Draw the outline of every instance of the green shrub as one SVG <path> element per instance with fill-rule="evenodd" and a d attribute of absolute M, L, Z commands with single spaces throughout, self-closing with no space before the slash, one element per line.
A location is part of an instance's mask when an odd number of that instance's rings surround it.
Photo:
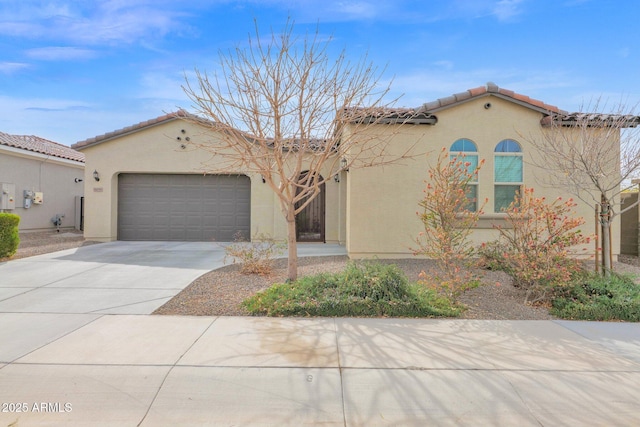
<path fill-rule="evenodd" d="M 616 320 L 636 322 L 640 321 L 640 285 L 636 284 L 630 277 L 615 274 L 605 277 L 593 273 L 587 274 L 585 273 L 570 286 L 565 286 L 556 288 L 550 312 L 556 316 L 568 319 L 604 321 Z"/>
<path fill-rule="evenodd" d="M 390 301 L 396 299 L 401 299 L 408 291 L 408 279 L 400 269 L 394 265 L 385 265 L 378 263 L 367 263 L 357 264 L 352 262 L 348 264 L 344 272 L 342 279 L 338 281 L 338 290 L 340 294 L 351 297 L 376 301 Z"/>
<path fill-rule="evenodd" d="M 316 316 L 335 317 L 339 316 L 372 317 L 384 316 L 395 317 L 419 317 L 458 316 L 461 310 L 458 306 L 452 305 L 448 299 L 439 296 L 434 292 L 417 283 L 409 283 L 403 272 L 396 265 L 385 265 L 378 263 L 350 263 L 342 273 L 332 274 L 325 273 L 302 278 L 295 282 L 274 285 L 268 289 L 253 296 L 243 302 L 244 307 L 253 315 L 282 316 Z"/>
<path fill-rule="evenodd" d="M 513 268 L 510 263 L 506 262 L 503 255 L 510 250 L 507 245 L 498 241 L 491 241 L 482 244 L 478 249 L 479 260 L 478 261 L 478 267 L 493 271 L 503 271 L 511 275 L 513 272 Z"/>
<path fill-rule="evenodd" d="M 0 213 L 0 258 L 9 257 L 13 256 L 17 250 L 20 241 L 18 227 L 21 218 L 18 215 L 6 213 Z"/>

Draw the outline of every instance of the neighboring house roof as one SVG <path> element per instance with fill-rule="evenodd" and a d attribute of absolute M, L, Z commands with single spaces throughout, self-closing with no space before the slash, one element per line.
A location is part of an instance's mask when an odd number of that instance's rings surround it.
<path fill-rule="evenodd" d="M 487 96 L 495 96 L 538 111 L 547 115 L 552 114 L 560 114 L 565 115 L 569 113 L 557 107 L 512 91 L 498 87 L 495 83 L 490 82 L 485 85 L 443 98 L 423 104 L 418 110 L 427 113 L 432 113 L 479 98 Z"/>
<path fill-rule="evenodd" d="M 13 135 L 0 132 L 0 145 L 16 148 L 22 150 L 38 153 L 54 157 L 81 162 L 85 162 L 85 155 L 69 147 L 46 139 L 31 135 Z"/>

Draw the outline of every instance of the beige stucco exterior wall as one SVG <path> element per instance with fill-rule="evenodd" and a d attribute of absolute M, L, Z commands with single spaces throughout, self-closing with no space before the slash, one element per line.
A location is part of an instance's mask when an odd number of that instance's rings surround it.
<path fill-rule="evenodd" d="M 176 119 L 145 128 L 80 149 L 86 157 L 85 198 L 85 239 L 108 241 L 117 240 L 118 182 L 118 175 L 122 173 L 162 173 L 201 174 L 206 170 L 209 174 L 231 172 L 221 172 L 222 156 L 214 156 L 208 152 L 194 146 L 216 138 L 215 133 L 207 133 L 205 129 L 196 124 Z M 286 239 L 286 226 L 277 197 L 267 184 L 262 183 L 261 175 L 239 170 L 232 172 L 247 175 L 251 181 L 251 227 L 252 237 L 258 234 L 266 234 L 278 239 Z M 344 242 L 344 227 L 345 215 L 339 212 L 339 203 L 345 192 L 344 183 L 339 184 L 331 181 L 326 184 L 326 242 Z M 92 175 L 95 169 L 100 174 L 100 181 L 96 182 Z M 185 141 L 186 136 L 190 138 L 191 144 Z"/>
<path fill-rule="evenodd" d="M 639 241 L 640 210 L 637 204 L 625 212 L 621 214 L 621 240 L 620 249 L 622 254 L 637 256 L 639 252 L 638 240 Z M 625 209 L 634 204 L 638 201 L 639 192 L 635 191 L 635 192 L 622 193 L 622 201 L 621 208 Z"/>
<path fill-rule="evenodd" d="M 434 164 L 442 147 L 448 148 L 459 138 L 471 139 L 477 145 L 479 158 L 486 162 L 479 174 L 478 200 L 488 199 L 481 222 L 472 235 L 473 242 L 477 245 L 497 238 L 496 231 L 492 229 L 491 223 L 499 223 L 504 214 L 493 212 L 494 206 L 494 151 L 496 144 L 505 139 L 513 139 L 522 145 L 524 160 L 524 185 L 535 188 L 535 194 L 551 200 L 559 197 L 576 199 L 564 189 L 543 185 L 546 174 L 532 166 L 531 161 L 534 152 L 523 136 L 530 138 L 540 134 L 541 130 L 540 122 L 541 114 L 531 109 L 494 96 L 488 96 L 472 100 L 437 112 L 438 121 L 436 125 L 407 125 L 396 135 L 389 149 L 399 153 L 415 144 L 415 152 L 424 154 L 396 165 L 363 169 L 353 169 L 348 172 L 347 187 L 347 249 L 350 256 L 356 258 L 380 257 L 385 258 L 411 257 L 414 240 L 422 229 L 417 213 L 425 185 L 429 164 Z M 578 200 L 576 215 L 583 217 L 587 222 L 582 228 L 587 235 L 595 232 L 594 207 Z M 612 229 L 614 254 L 619 254 L 619 219 Z M 490 108 L 485 108 L 485 103 L 491 103 Z"/>
<path fill-rule="evenodd" d="M 51 219 L 57 215 L 63 216 L 61 229 L 73 229 L 79 222 L 79 209 L 76 211 L 76 197 L 82 196 L 84 188 L 82 182 L 75 182 L 76 178 L 82 179 L 84 174 L 84 164 L 80 162 L 58 158 L 38 153 L 17 149 L 12 147 L 0 146 L 0 183 L 15 184 L 15 209 L 6 211 L 20 216 L 19 231 L 30 231 L 53 230 L 57 229 Z M 32 204 L 30 208 L 25 208 L 24 189 L 43 193 L 43 204 Z"/>

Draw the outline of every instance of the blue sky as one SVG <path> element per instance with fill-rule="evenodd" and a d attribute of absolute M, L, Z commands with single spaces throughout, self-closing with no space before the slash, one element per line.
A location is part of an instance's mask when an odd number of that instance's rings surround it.
<path fill-rule="evenodd" d="M 599 97 L 613 105 L 621 101 L 633 108 L 640 100 L 640 32 L 638 25 L 640 3 L 636 0 L 437 0 L 422 1 L 386 0 L 245 0 L 189 0 L 0 0 L 0 132 L 35 135 L 67 145 L 162 115 L 179 107 L 193 111 L 181 87 L 194 68 L 214 72 L 219 52 L 246 43 L 256 18 L 263 36 L 282 29 L 289 15 L 295 22 L 295 32 L 304 33 L 318 29 L 322 36 L 333 36 L 332 48 L 336 54 L 343 48 L 354 61 L 368 53 L 369 59 L 383 71 L 383 80 L 393 80 L 391 97 L 402 95 L 396 106 L 416 107 L 425 102 L 493 82 L 503 87 L 573 112 Z"/>

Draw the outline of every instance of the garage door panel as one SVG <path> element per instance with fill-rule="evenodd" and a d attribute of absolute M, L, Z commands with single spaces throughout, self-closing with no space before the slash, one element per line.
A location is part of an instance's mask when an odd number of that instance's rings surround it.
<path fill-rule="evenodd" d="M 196 199 L 187 199 L 184 204 L 184 209 L 185 213 L 190 214 L 188 213 L 194 212 L 198 214 L 198 216 L 202 216 L 202 214 L 204 211 L 204 207 L 202 201 L 200 201 Z"/>
<path fill-rule="evenodd" d="M 123 240 L 223 241 L 231 241 L 238 230 L 248 236 L 250 229 L 250 181 L 248 177 L 231 175 L 141 174 L 120 174 L 118 186 L 118 239 Z"/>

